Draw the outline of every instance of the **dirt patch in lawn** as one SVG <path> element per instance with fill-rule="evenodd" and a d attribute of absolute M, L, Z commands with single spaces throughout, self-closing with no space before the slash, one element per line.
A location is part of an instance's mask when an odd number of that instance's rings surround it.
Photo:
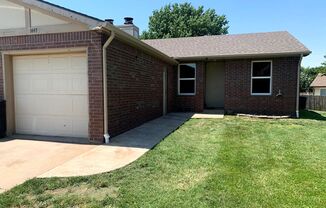
<path fill-rule="evenodd" d="M 61 188 L 52 190 L 48 190 L 43 193 L 43 195 L 50 195 L 56 198 L 66 197 L 73 196 L 78 196 L 81 198 L 91 198 L 98 201 L 101 201 L 108 197 L 113 198 L 117 198 L 119 193 L 119 189 L 116 187 L 108 187 L 98 188 L 90 187 L 86 184 L 82 184 L 82 185 L 74 187 L 66 188 Z"/>

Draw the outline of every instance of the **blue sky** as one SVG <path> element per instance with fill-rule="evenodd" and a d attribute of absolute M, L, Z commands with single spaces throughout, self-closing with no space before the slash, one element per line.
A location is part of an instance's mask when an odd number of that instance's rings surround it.
<path fill-rule="evenodd" d="M 190 2 L 195 6 L 203 5 L 206 9 L 211 8 L 215 9 L 218 14 L 224 14 L 228 17 L 230 28 L 228 33 L 232 34 L 258 32 L 279 31 L 287 30 L 314 52 L 309 56 L 303 59 L 303 66 L 317 66 L 324 61 L 323 57 L 326 53 L 326 0 L 311 0 L 307 1 L 295 0 L 275 0 L 271 1 L 259 0 L 190 0 L 186 1 L 174 0 L 101 0 L 47 0 L 53 3 L 93 16 L 103 19 L 111 18 L 115 19 L 115 24 L 122 24 L 124 16 L 131 16 L 135 18 L 134 23 L 139 26 L 141 31 L 147 29 L 148 19 L 154 9 L 158 9 L 168 3 L 175 3 Z"/>

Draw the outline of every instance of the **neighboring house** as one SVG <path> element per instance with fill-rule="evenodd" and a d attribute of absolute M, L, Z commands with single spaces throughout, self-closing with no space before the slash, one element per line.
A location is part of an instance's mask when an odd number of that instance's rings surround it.
<path fill-rule="evenodd" d="M 201 112 L 205 109 L 223 108 L 229 113 L 250 113 L 257 114 L 298 115 L 299 71 L 302 57 L 311 54 L 308 49 L 287 32 L 280 32 L 234 35 L 213 36 L 142 41 L 138 39 L 139 30 L 133 23 L 131 18 L 127 18 L 124 26 L 114 26 L 111 19 L 104 21 L 39 0 L 0 0 L 0 52 L 2 56 L 0 60 L 0 99 L 7 100 L 7 135 L 22 134 L 89 138 L 91 142 L 102 143 L 104 137 L 114 136 L 137 126 L 143 123 L 172 111 L 184 111 Z"/>
<path fill-rule="evenodd" d="M 310 86 L 312 89 L 313 87 L 313 94 L 316 96 L 326 96 L 326 74 L 319 73 Z"/>

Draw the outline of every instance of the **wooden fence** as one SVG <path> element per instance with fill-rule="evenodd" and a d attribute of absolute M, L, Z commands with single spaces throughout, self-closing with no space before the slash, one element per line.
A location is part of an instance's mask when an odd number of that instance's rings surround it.
<path fill-rule="evenodd" d="M 326 96 L 303 96 L 307 98 L 306 105 L 306 109 L 313 110 L 326 111 Z"/>

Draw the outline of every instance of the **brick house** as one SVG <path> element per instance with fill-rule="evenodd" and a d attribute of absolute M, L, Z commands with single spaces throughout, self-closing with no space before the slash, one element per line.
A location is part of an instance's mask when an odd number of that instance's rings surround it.
<path fill-rule="evenodd" d="M 139 30 L 133 23 L 131 18 L 127 18 L 123 26 L 114 26 L 112 20 L 101 20 L 40 0 L 1 0 L 0 6 L 0 99 L 6 100 L 7 128 L 7 135 L 19 134 L 87 138 L 93 143 L 102 143 L 106 138 L 120 134 L 145 122 L 173 111 L 182 111 L 201 112 L 207 109 L 224 109 L 228 113 L 246 113 L 298 115 L 298 86 L 299 70 L 302 58 L 310 54 L 309 50 L 291 35 L 286 32 L 258 33 L 254 34 L 213 36 L 140 41 L 138 37 Z"/>

